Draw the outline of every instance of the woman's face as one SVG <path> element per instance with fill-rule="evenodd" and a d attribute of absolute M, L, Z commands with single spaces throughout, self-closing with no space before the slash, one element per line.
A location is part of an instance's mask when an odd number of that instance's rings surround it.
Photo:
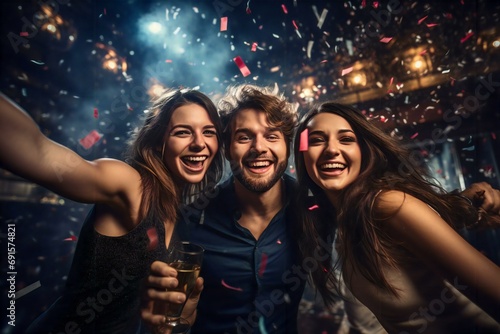
<path fill-rule="evenodd" d="M 335 114 L 327 113 L 320 113 L 312 118 L 307 124 L 308 134 L 308 150 L 303 152 L 306 170 L 312 180 L 327 193 L 329 198 L 335 198 L 336 194 L 354 181 L 360 173 L 361 163 L 361 150 L 353 130 L 349 123 L 343 118 Z"/>
<path fill-rule="evenodd" d="M 187 104 L 175 109 L 166 130 L 163 158 L 164 162 L 177 182 L 186 183 L 196 183 L 201 182 L 211 163 L 218 150 L 218 143 L 215 126 L 210 119 L 207 111 L 199 105 L 195 104 Z"/>

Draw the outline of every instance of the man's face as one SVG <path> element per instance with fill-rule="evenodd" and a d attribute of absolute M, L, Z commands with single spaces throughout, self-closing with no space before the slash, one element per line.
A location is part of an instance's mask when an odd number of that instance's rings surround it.
<path fill-rule="evenodd" d="M 283 175 L 286 169 L 288 157 L 287 145 L 283 134 L 279 129 L 271 127 L 268 123 L 265 113 L 254 109 L 243 109 L 238 112 L 233 121 L 232 127 L 230 147 L 227 156 L 231 163 L 231 167 L 235 178 L 243 184 L 248 190 L 256 192 L 264 192 L 272 188 Z"/>

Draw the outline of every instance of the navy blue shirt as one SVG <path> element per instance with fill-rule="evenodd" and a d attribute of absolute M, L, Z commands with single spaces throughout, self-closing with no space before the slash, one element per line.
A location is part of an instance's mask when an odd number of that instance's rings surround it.
<path fill-rule="evenodd" d="M 200 276 L 204 277 L 204 288 L 198 306 L 197 319 L 190 333 L 214 334 L 233 333 L 296 333 L 298 306 L 304 289 L 305 277 L 305 270 L 301 268 L 297 240 L 294 234 L 296 219 L 288 204 L 278 212 L 257 241 L 250 231 L 238 224 L 239 213 L 234 188 L 234 182 L 232 177 L 212 192 L 212 198 L 203 197 L 189 206 L 181 209 L 180 219 L 175 229 L 181 239 L 200 244 L 205 248 L 204 259 Z M 296 186 L 295 181 L 292 177 L 284 175 L 286 194 L 292 195 Z"/>

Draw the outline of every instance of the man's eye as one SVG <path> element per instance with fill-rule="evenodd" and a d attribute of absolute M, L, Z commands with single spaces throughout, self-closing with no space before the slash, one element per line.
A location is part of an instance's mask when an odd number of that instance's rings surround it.
<path fill-rule="evenodd" d="M 249 141 L 250 139 L 250 137 L 248 136 L 240 136 L 236 139 L 239 141 Z"/>

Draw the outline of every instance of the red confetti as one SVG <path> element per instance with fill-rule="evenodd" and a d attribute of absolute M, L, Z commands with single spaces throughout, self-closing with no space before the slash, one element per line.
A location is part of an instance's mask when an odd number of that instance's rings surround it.
<path fill-rule="evenodd" d="M 268 258 L 267 254 L 263 253 L 262 255 L 261 264 L 258 273 L 259 277 L 262 277 L 265 270 L 267 264 L 267 260 Z"/>
<path fill-rule="evenodd" d="M 418 132 L 414 134 L 410 137 L 412 139 L 416 138 L 419 134 Z"/>
<path fill-rule="evenodd" d="M 240 70 L 240 71 L 244 77 L 245 77 L 251 74 L 250 70 L 248 68 L 240 56 L 236 56 L 238 57 L 233 58 L 233 60 L 236 64 Z"/>
<path fill-rule="evenodd" d="M 97 119 L 99 115 L 98 113 L 98 109 L 96 108 L 94 108 L 94 118 L 96 118 Z"/>
<path fill-rule="evenodd" d="M 77 237 L 73 235 L 72 235 L 69 237 L 64 239 L 64 241 L 77 241 Z"/>
<path fill-rule="evenodd" d="M 426 16 L 418 20 L 418 24 L 420 25 L 428 16 Z"/>
<path fill-rule="evenodd" d="M 226 288 L 237 291 L 243 291 L 243 289 L 241 288 L 233 287 L 229 285 L 222 279 L 221 282 L 222 285 Z"/>
<path fill-rule="evenodd" d="M 21 31 L 19 35 L 23 37 L 25 37 L 29 36 L 29 33 L 25 31 Z"/>
<path fill-rule="evenodd" d="M 226 17 L 222 17 L 221 20 L 220 27 L 220 31 L 226 31 L 227 29 L 228 18 Z"/>
<path fill-rule="evenodd" d="M 257 48 L 258 44 L 255 42 L 253 43 L 252 44 L 251 51 L 254 52 L 258 49 Z"/>
<path fill-rule="evenodd" d="M 315 210 L 319 208 L 319 206 L 315 204 L 315 205 L 312 206 L 307 209 L 310 211 L 311 211 Z"/>
<path fill-rule="evenodd" d="M 288 12 L 286 7 L 283 3 L 281 6 L 284 13 L 287 14 L 288 14 Z"/>
<path fill-rule="evenodd" d="M 304 129 L 300 135 L 300 138 L 299 151 L 307 151 L 308 149 L 308 129 Z"/>
<path fill-rule="evenodd" d="M 296 30 L 298 30 L 298 27 L 295 21 L 296 20 L 292 20 L 292 24 L 293 24 Z"/>
<path fill-rule="evenodd" d="M 150 228 L 147 230 L 148 240 L 149 238 L 149 243 L 147 247 L 147 250 L 152 250 L 156 248 L 158 244 L 158 237 L 157 233 L 156 228 L 152 227 L 154 228 Z"/>
<path fill-rule="evenodd" d="M 426 26 L 430 28 L 439 25 L 436 23 L 429 23 L 431 24 L 426 24 Z"/>
<path fill-rule="evenodd" d="M 279 239 L 276 241 L 278 242 L 276 243 L 281 245 L 282 243 L 280 239 Z"/>
<path fill-rule="evenodd" d="M 385 37 L 381 39 L 380 42 L 384 43 L 388 43 L 394 38 L 390 37 Z"/>
<path fill-rule="evenodd" d="M 379 6 L 379 2 L 378 1 L 374 1 L 373 3 L 373 7 L 376 8 L 380 7 Z"/>
<path fill-rule="evenodd" d="M 365 8 L 366 6 L 366 0 L 362 0 L 361 8 Z"/>
<path fill-rule="evenodd" d="M 468 39 L 474 35 L 474 33 L 473 32 L 469 32 L 466 36 L 461 39 L 460 42 L 463 43 L 468 40 Z"/>
<path fill-rule="evenodd" d="M 96 142 L 98 142 L 102 135 L 97 132 L 96 130 L 92 130 L 88 135 L 83 138 L 79 140 L 80 145 L 86 149 L 88 149 L 93 146 Z"/>

